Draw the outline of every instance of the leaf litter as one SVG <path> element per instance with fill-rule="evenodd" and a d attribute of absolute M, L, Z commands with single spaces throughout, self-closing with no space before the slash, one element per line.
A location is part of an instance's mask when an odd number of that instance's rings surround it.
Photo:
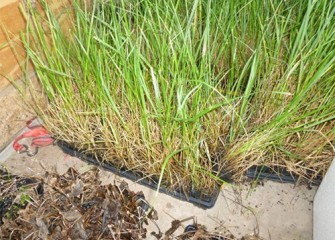
<path fill-rule="evenodd" d="M 163 234 L 156 222 L 158 215 L 156 211 L 145 199 L 143 192 L 134 192 L 129 189 L 127 184 L 124 180 L 118 185 L 113 184 L 103 185 L 99 179 L 99 169 L 93 169 L 81 174 L 71 167 L 64 175 L 47 172 L 43 178 L 30 178 L 13 175 L 0 168 L 0 240 L 5 239 L 49 239 L 56 240 L 69 239 L 73 240 L 106 239 L 144 239 L 148 236 L 146 227 L 149 221 L 153 222 L 157 228 L 157 233 L 153 232 L 149 235 L 157 238 L 166 240 L 173 239 L 200 239 L 223 240 L 236 239 L 231 233 L 214 233 L 207 230 L 205 226 L 197 223 L 195 217 L 191 217 L 181 220 L 172 220 L 170 228 Z M 193 224 L 183 227 L 182 223 L 193 218 Z M 245 235 L 244 240 L 257 240 L 262 238 L 249 238 Z M 182 233 L 175 234 L 179 228 L 183 229 Z"/>

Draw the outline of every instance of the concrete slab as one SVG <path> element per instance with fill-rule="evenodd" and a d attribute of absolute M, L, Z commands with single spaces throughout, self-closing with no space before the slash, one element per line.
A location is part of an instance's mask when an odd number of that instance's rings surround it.
<path fill-rule="evenodd" d="M 229 231 L 235 236 L 240 238 L 245 235 L 250 234 L 257 233 L 265 239 L 278 240 L 307 240 L 312 239 L 312 214 L 313 198 L 316 191 L 316 186 L 310 190 L 303 186 L 299 186 L 295 187 L 291 184 L 284 184 L 267 181 L 262 185 L 252 188 L 248 184 L 240 185 L 228 185 L 224 186 L 214 207 L 206 210 L 197 207 L 187 202 L 180 201 L 167 195 L 159 193 L 141 185 L 127 180 L 132 191 L 143 191 L 147 199 L 157 210 L 159 219 L 157 223 L 163 233 L 171 226 L 171 220 L 176 219 L 181 220 L 193 216 L 197 217 L 197 222 L 201 224 L 205 224 L 209 230 L 216 228 L 221 231 Z M 92 166 L 76 158 L 63 153 L 56 145 L 43 148 L 35 157 L 30 157 L 16 153 L 13 153 L 0 161 L 9 171 L 15 174 L 34 176 L 43 176 L 45 171 L 55 171 L 60 174 L 65 173 L 69 167 L 73 167 L 81 172 L 88 171 Z M 103 183 L 112 183 L 121 181 L 121 178 L 107 171 L 101 171 L 101 179 Z M 149 233 L 157 228 L 151 223 L 149 226 Z M 149 235 L 147 239 L 155 239 Z M 189 220 L 185 225 L 191 223 Z"/>

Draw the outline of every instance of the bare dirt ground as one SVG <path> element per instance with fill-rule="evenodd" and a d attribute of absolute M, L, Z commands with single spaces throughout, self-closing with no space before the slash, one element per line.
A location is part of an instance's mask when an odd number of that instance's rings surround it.
<path fill-rule="evenodd" d="M 251 240 L 257 234 L 265 239 L 278 240 L 307 240 L 312 239 L 312 216 L 313 198 L 317 188 L 307 189 L 307 186 L 295 186 L 292 184 L 284 184 L 267 181 L 260 185 L 254 188 L 250 188 L 250 184 L 238 185 L 225 185 L 222 190 L 214 207 L 210 209 L 205 210 L 195 206 L 187 202 L 180 201 L 167 195 L 159 193 L 141 185 L 125 179 L 128 184 L 131 191 L 143 191 L 148 202 L 157 210 L 159 218 L 157 224 L 162 232 L 167 231 L 171 226 L 171 221 L 176 220 L 180 220 L 194 216 L 196 217 L 197 223 L 206 225 L 209 230 L 223 231 L 227 231 L 231 233 L 238 239 L 249 235 Z M 11 173 L 30 176 L 43 177 L 46 171 L 54 171 L 59 174 L 64 174 L 71 166 L 80 172 L 84 172 L 93 167 L 76 158 L 63 153 L 59 147 L 55 146 L 44 147 L 35 157 L 30 157 L 12 152 L 3 159 L 5 155 L 0 153 L 0 164 L 7 168 Z M 100 177 L 101 184 L 119 183 L 124 180 L 109 172 L 101 170 Z M 149 223 L 148 232 L 157 231 L 157 227 L 153 224 Z M 147 239 L 157 239 L 149 234 L 148 234 Z M 190 219 L 184 226 L 189 224 L 194 220 Z"/>
<path fill-rule="evenodd" d="M 25 121 L 31 118 L 33 114 L 29 112 L 27 108 L 22 101 L 16 89 L 12 85 L 8 85 L 5 89 L 1 90 L 0 95 L 0 101 L 1 105 L 0 110 L 0 131 L 1 135 L 0 142 L 0 151 L 19 130 L 25 126 Z"/>

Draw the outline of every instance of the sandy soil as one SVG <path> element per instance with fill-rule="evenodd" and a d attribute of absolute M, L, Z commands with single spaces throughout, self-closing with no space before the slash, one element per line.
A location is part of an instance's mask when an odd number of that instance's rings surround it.
<path fill-rule="evenodd" d="M 0 131 L 1 135 L 0 142 L 0 150 L 5 146 L 6 146 L 13 136 L 21 129 L 25 126 L 25 122 L 30 119 L 34 115 L 27 108 L 24 104 L 19 95 L 17 91 L 12 85 L 8 86 L 0 92 L 0 101 L 1 105 L 0 112 Z"/>

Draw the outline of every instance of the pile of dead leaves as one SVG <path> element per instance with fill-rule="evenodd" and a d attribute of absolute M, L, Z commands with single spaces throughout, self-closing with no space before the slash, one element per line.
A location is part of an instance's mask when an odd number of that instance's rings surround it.
<path fill-rule="evenodd" d="M 76 240 L 119 239 L 142 239 L 148 236 L 145 226 L 150 219 L 156 225 L 158 232 L 149 234 L 157 239 L 170 240 L 174 239 L 185 240 L 225 240 L 236 239 L 230 232 L 219 233 L 207 231 L 206 226 L 197 223 L 195 217 L 190 217 L 183 220 L 173 220 L 169 229 L 163 234 L 155 221 L 158 219 L 157 213 L 146 201 L 143 193 L 130 191 L 126 182 L 122 182 L 118 185 L 102 185 L 99 179 L 99 170 L 93 169 L 81 174 L 71 168 L 64 174 L 46 173 L 43 179 L 21 177 L 10 174 L 6 171 L 0 169 L 0 240 L 7 239 L 43 239 L 61 240 L 66 239 Z M 252 238 L 245 237 L 241 240 L 258 240 L 262 239 L 252 235 Z M 183 223 L 190 220 L 194 222 L 185 227 Z"/>
<path fill-rule="evenodd" d="M 129 190 L 127 185 L 124 181 L 118 186 L 110 184 L 108 185 L 102 185 L 98 178 L 98 171 L 89 171 L 83 174 L 79 174 L 74 169 L 70 168 L 66 174 L 62 175 L 47 173 L 43 180 L 22 178 L 15 176 L 11 176 L 3 171 L 1 177 L 0 215 L 2 220 L 0 224 L 0 235 L 2 239 L 114 239 L 138 239 L 146 237 L 146 229 L 142 226 L 150 218 L 154 219 L 157 217 L 154 210 L 147 204 L 142 193 L 135 193 Z"/>

